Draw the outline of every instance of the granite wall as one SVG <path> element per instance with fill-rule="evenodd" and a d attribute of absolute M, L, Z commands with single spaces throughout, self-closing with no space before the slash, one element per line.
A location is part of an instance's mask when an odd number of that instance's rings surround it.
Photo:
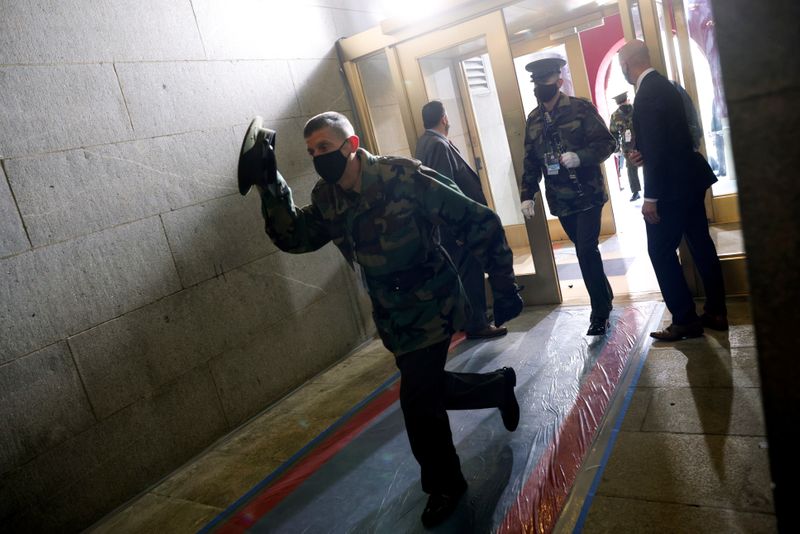
<path fill-rule="evenodd" d="M 335 39 L 373 27 L 381 17 L 369 3 L 350 0 L 293 0 L 289 2 L 194 0 L 29 0 L 0 0 L 0 428 L 0 531 L 76 531 L 98 519 L 338 359 L 373 332 L 350 271 L 333 245 L 300 257 L 281 253 L 265 237 L 257 195 L 239 196 L 235 180 L 239 145 L 251 117 L 261 114 L 278 134 L 277 150 L 280 166 L 300 202 L 307 202 L 315 176 L 302 139 L 302 127 L 308 117 L 331 108 L 352 115 L 335 56 Z"/>
<path fill-rule="evenodd" d="M 797 532 L 800 528 L 792 489 L 798 469 L 796 438 L 798 419 L 800 372 L 797 343 L 793 333 L 800 323 L 800 217 L 800 181 L 797 177 L 800 161 L 796 138 L 800 127 L 800 63 L 794 55 L 797 51 L 797 25 L 800 20 L 800 4 L 792 0 L 771 0 L 767 2 L 753 2 L 745 0 L 713 0 L 714 16 L 729 116 L 751 293 L 751 299 L 758 349 L 760 374 L 774 490 L 775 506 L 780 532 Z"/>

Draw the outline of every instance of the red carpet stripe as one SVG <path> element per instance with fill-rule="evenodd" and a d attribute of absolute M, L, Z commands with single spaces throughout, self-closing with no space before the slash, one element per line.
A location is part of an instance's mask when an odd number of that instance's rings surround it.
<path fill-rule="evenodd" d="M 307 454 L 297 461 L 295 465 L 274 482 L 251 499 L 240 509 L 213 531 L 225 534 L 243 533 L 276 506 L 321 467 L 361 433 L 369 424 L 385 410 L 399 400 L 399 391 L 400 385 L 398 381 L 366 405 L 326 439 Z M 465 339 L 462 332 L 453 336 L 450 346 L 451 351 Z"/>
<path fill-rule="evenodd" d="M 628 338 L 626 329 L 614 328 L 610 339 L 599 356 L 593 369 L 583 382 L 573 407 L 563 422 L 555 439 L 544 453 L 497 531 L 498 534 L 534 533 L 542 534 L 551 532 L 559 517 L 586 453 L 591 445 L 602 418 L 624 370 L 631 350 L 637 340 Z M 622 324 L 636 320 L 637 311 L 629 308 L 618 321 Z M 604 388 L 611 387 L 611 392 Z"/>

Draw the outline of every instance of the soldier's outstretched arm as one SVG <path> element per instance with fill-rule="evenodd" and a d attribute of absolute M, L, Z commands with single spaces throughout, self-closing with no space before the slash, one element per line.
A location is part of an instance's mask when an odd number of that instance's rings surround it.
<path fill-rule="evenodd" d="M 523 302 L 519 294 L 520 289 L 515 282 L 512 251 L 508 245 L 501 222 L 497 214 L 487 207 L 470 199 L 457 190 L 450 187 L 447 182 L 428 175 L 424 167 L 411 175 L 413 191 L 408 191 L 420 210 L 434 224 L 446 226 L 480 262 L 484 272 L 488 273 L 494 299 L 495 326 L 499 326 L 519 315 L 523 307 Z"/>
<path fill-rule="evenodd" d="M 607 159 L 614 151 L 616 147 L 616 140 L 607 127 L 594 106 L 589 102 L 585 103 L 586 109 L 586 113 L 583 122 L 584 134 L 587 143 L 585 147 L 575 151 L 580 159 L 581 165 L 598 165 Z"/>
<path fill-rule="evenodd" d="M 420 204 L 421 208 L 435 224 L 444 225 L 459 239 L 465 243 L 465 247 L 479 260 L 484 271 L 489 274 L 489 280 L 494 298 L 494 315 L 495 325 L 499 327 L 505 322 L 519 316 L 524 304 L 518 293 L 520 289 L 515 282 L 512 251 L 508 245 L 501 222 L 497 214 L 487 207 L 474 201 L 443 183 L 419 173 L 415 173 L 417 195 L 414 196 Z"/>
<path fill-rule="evenodd" d="M 317 206 L 313 203 L 302 208 L 298 208 L 293 201 L 291 190 L 279 172 L 276 183 L 263 187 L 259 187 L 262 203 L 262 214 L 265 220 L 265 229 L 270 238 L 277 247 L 285 252 L 296 253 L 310 252 L 318 249 L 331 240 L 328 227 Z"/>
<path fill-rule="evenodd" d="M 500 220 L 496 213 L 487 207 L 470 199 L 441 181 L 420 172 L 414 174 L 415 190 L 413 197 L 418 203 L 420 210 L 435 224 L 447 227 L 457 239 L 461 240 L 482 265 L 484 272 L 488 273 L 493 289 L 497 287 L 510 288 L 514 285 L 513 256 Z"/>

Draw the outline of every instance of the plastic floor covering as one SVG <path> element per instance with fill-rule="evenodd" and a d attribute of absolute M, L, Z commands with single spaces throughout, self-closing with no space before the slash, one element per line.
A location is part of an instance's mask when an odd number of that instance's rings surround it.
<path fill-rule="evenodd" d="M 652 316 L 664 309 L 656 302 L 637 302 L 613 310 L 610 331 L 603 337 L 585 337 L 589 314 L 588 307 L 535 308 L 514 321 L 507 336 L 496 340 L 454 344 L 446 369 L 461 372 L 484 372 L 511 365 L 517 373 L 516 393 L 521 409 L 521 422 L 515 433 L 505 431 L 498 409 L 448 412 L 454 440 L 469 487 L 454 515 L 433 531 L 453 533 L 476 532 L 552 532 L 583 461 L 632 357 L 640 350 Z M 419 486 L 419 468 L 410 451 L 398 399 L 399 373 L 205 527 L 201 532 L 305 533 L 426 532 L 419 519 L 427 498 Z"/>

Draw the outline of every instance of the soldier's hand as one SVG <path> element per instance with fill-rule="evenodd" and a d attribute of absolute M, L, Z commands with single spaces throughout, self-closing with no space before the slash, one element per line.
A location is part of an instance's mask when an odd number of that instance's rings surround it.
<path fill-rule="evenodd" d="M 626 156 L 629 162 L 635 166 L 639 167 L 643 166 L 644 161 L 641 153 L 637 150 L 630 150 L 626 152 Z"/>
<path fill-rule="evenodd" d="M 530 219 L 534 217 L 535 213 L 535 202 L 532 200 L 526 200 L 521 203 L 521 210 L 523 214 L 526 219 Z"/>
<path fill-rule="evenodd" d="M 493 291 L 494 300 L 493 307 L 494 321 L 496 326 L 500 327 L 506 322 L 516 317 L 521 313 L 523 306 L 523 301 L 519 294 L 520 287 L 514 284 L 513 290 L 506 292 Z"/>
<path fill-rule="evenodd" d="M 644 201 L 642 208 L 642 213 L 646 223 L 651 224 L 658 224 L 660 221 L 660 216 L 658 215 L 657 204 L 656 202 L 648 201 Z"/>
<path fill-rule="evenodd" d="M 567 168 L 576 168 L 580 166 L 580 159 L 578 155 L 574 152 L 566 152 L 561 155 L 560 159 L 560 163 Z"/>

